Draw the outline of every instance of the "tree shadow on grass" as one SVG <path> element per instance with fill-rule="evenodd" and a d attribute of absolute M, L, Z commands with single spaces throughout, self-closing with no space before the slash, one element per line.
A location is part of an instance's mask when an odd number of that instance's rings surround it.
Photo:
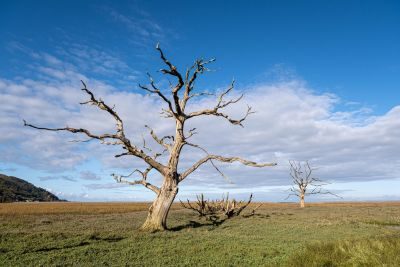
<path fill-rule="evenodd" d="M 267 219 L 271 217 L 269 214 L 259 214 L 255 213 L 257 214 L 251 214 L 241 216 L 244 218 L 258 218 Z"/>
<path fill-rule="evenodd" d="M 77 244 L 64 246 L 60 247 L 47 247 L 38 249 L 31 251 L 27 251 L 24 253 L 41 252 L 47 252 L 57 250 L 61 250 L 66 249 L 79 247 L 86 246 L 90 244 L 90 242 L 84 241 L 82 241 Z"/>
<path fill-rule="evenodd" d="M 93 235 L 88 239 L 98 241 L 105 241 L 110 243 L 122 241 L 121 240 L 126 239 L 123 237 L 113 236 L 105 237 L 101 237 L 94 235 Z"/>
<path fill-rule="evenodd" d="M 189 221 L 189 223 L 169 228 L 170 231 L 180 231 L 185 229 L 189 229 L 194 228 L 192 229 L 203 227 L 217 227 L 224 223 L 226 220 L 225 218 L 224 220 L 220 220 L 208 221 L 203 223 L 195 221 Z"/>
<path fill-rule="evenodd" d="M 79 243 L 70 245 L 67 245 L 59 247 L 47 247 L 38 249 L 31 251 L 27 251 L 24 253 L 39 252 L 47 252 L 57 250 L 61 250 L 74 248 L 86 246 L 94 243 L 95 242 L 84 241 L 80 241 Z M 113 236 L 109 237 L 101 237 L 94 235 L 93 235 L 89 237 L 89 240 L 92 241 L 103 241 L 111 243 L 118 242 L 126 238 L 123 237 L 117 237 Z"/>

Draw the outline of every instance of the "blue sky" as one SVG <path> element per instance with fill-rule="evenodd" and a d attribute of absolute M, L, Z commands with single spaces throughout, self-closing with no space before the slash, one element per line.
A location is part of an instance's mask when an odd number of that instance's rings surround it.
<path fill-rule="evenodd" d="M 93 147 L 80 148 L 81 154 L 67 142 L 68 136 L 42 135 L 56 144 L 63 142 L 64 154 L 52 151 L 48 144 L 38 141 L 36 136 L 14 123 L 30 115 L 31 120 L 65 124 L 69 111 L 78 116 L 81 108 L 72 104 L 79 98 L 79 78 L 84 77 L 102 93 L 117 101 L 124 91 L 136 101 L 141 94 L 137 89 L 137 83 L 146 81 L 146 71 L 152 72 L 165 86 L 166 80 L 156 72 L 161 63 L 153 47 L 159 41 L 169 57 L 180 69 L 184 69 L 197 57 L 216 57 L 215 70 L 199 81 L 198 86 L 213 91 L 227 85 L 234 76 L 239 89 L 249 94 L 249 101 L 265 112 L 249 124 L 249 131 L 257 136 L 272 138 L 266 151 L 252 150 L 260 141 L 248 142 L 249 149 L 244 156 L 272 158 L 283 163 L 289 159 L 313 159 L 316 165 L 322 166 L 322 174 L 334 183 L 347 199 L 398 199 L 398 193 L 390 191 L 394 184 L 398 185 L 396 149 L 397 106 L 400 98 L 400 5 L 398 1 L 257 1 L 251 2 L 233 1 L 227 5 L 225 1 L 178 1 L 174 2 L 150 1 L 1 1 L 0 6 L 0 91 L 5 99 L 17 103 L 0 111 L 5 118 L 0 130 L 6 133 L 0 145 L 8 155 L 0 157 L 0 168 L 7 174 L 20 176 L 71 199 L 97 200 L 106 199 L 151 199 L 151 195 L 142 188 L 115 188 L 108 174 L 114 170 L 129 171 L 128 165 L 115 165 L 100 157 L 101 147 L 95 156 L 89 152 Z M 280 201 L 284 193 L 277 193 L 267 186 L 285 187 L 291 181 L 284 177 L 285 168 L 264 172 L 242 169 L 243 173 L 226 168 L 236 180 L 236 186 L 228 187 L 223 180 L 215 184 L 215 195 L 228 190 L 244 193 L 263 187 L 262 199 Z M 203 191 L 211 174 L 205 169 L 205 174 L 187 185 L 182 184 L 184 196 Z M 305 115 L 299 117 L 304 123 L 299 126 L 275 124 L 288 119 L 294 119 L 300 113 Z M 267 106 L 266 102 L 256 102 L 266 96 L 281 98 Z M 210 148 L 220 149 L 205 136 L 200 141 Z M 223 145 L 226 150 L 240 140 L 231 135 L 231 143 Z M 385 180 L 379 193 L 370 185 Z M 256 175 L 255 182 L 243 182 L 246 175 Z M 53 106 L 39 108 L 40 100 L 45 100 Z M 149 118 L 162 129 L 169 129 L 154 118 Z M 371 167 L 360 175 L 357 170 L 364 169 L 363 163 Z M 45 156 L 34 157 L 31 153 L 47 152 Z M 45 165 L 57 154 L 57 162 Z M 274 121 L 267 114 L 278 114 Z M 34 148 L 27 144 L 29 140 L 35 144 Z M 340 168 L 344 160 L 349 166 Z M 17 101 L 29 97 L 32 101 Z M 283 137 L 280 143 L 272 139 Z M 336 142 L 330 141 L 341 133 Z M 142 113 L 136 113 L 133 117 L 141 117 Z M 57 120 L 49 118 L 53 113 Z M 247 134 L 239 130 L 239 136 Z M 310 145 L 321 149 L 309 149 Z M 295 115 L 279 118 L 285 114 Z"/>

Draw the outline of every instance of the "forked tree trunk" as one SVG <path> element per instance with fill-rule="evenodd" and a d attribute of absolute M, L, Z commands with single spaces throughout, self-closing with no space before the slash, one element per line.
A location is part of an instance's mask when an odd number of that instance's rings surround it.
<path fill-rule="evenodd" d="M 167 217 L 172 204 L 178 192 L 178 188 L 176 183 L 165 176 L 163 184 L 158 195 L 150 207 L 147 218 L 143 225 L 142 224 L 141 230 L 147 231 L 149 232 L 162 231 L 167 229 Z"/>
<path fill-rule="evenodd" d="M 304 194 L 301 194 L 300 197 L 300 207 L 303 208 L 305 207 Z"/>

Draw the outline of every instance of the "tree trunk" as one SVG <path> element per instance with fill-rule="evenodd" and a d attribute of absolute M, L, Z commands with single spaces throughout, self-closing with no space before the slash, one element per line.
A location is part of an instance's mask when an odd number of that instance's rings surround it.
<path fill-rule="evenodd" d="M 172 181 L 171 182 L 172 178 L 165 177 L 164 182 L 160 190 L 160 192 L 150 207 L 147 218 L 143 225 L 142 224 L 141 230 L 152 232 L 167 230 L 167 217 L 172 204 L 178 192 L 178 188 L 176 182 Z"/>
<path fill-rule="evenodd" d="M 300 199 L 300 207 L 303 208 L 305 207 L 304 194 L 301 194 Z"/>

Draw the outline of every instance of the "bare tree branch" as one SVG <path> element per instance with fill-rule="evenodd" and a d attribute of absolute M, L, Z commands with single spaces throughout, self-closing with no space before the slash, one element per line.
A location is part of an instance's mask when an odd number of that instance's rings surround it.
<path fill-rule="evenodd" d="M 156 87 L 153 79 L 149 73 L 147 73 L 148 76 L 150 80 L 150 84 L 152 88 L 152 89 L 149 88 L 140 84 L 139 85 L 140 88 L 150 93 L 158 95 L 161 99 L 167 103 L 169 110 L 169 114 L 172 114 L 174 117 L 176 114 L 172 106 L 172 104 L 170 100 L 161 92 L 161 90 Z"/>
<path fill-rule="evenodd" d="M 135 185 L 140 184 L 151 190 L 157 194 L 157 196 L 160 192 L 160 188 L 151 184 L 152 183 L 147 182 L 147 176 L 149 172 L 153 169 L 150 165 L 144 172 L 143 170 L 143 172 L 138 169 L 136 169 L 128 175 L 124 176 L 125 175 L 121 175 L 111 174 L 115 180 L 119 183 L 123 183 L 131 185 Z M 138 173 L 143 177 L 141 178 L 143 179 L 130 181 L 125 179 L 126 178 L 128 178 L 134 174 L 134 173 Z"/>
<path fill-rule="evenodd" d="M 222 196 L 222 199 L 212 200 L 205 199 L 203 194 L 196 195 L 197 201 L 192 204 L 188 199 L 185 204 L 185 202 L 180 201 L 182 206 L 187 209 L 195 211 L 199 214 L 199 217 L 203 217 L 210 221 L 217 222 L 221 219 L 220 223 L 222 223 L 226 220 L 240 215 L 243 210 L 251 203 L 253 196 L 251 193 L 248 202 L 238 201 L 234 199 L 230 200 L 229 197 L 229 192 L 226 197 Z"/>
<path fill-rule="evenodd" d="M 187 116 L 188 119 L 191 118 L 204 115 L 211 115 L 219 117 L 222 117 L 228 120 L 231 124 L 243 126 L 242 122 L 247 119 L 247 117 L 251 114 L 255 113 L 249 105 L 246 112 L 246 113 L 242 118 L 238 119 L 233 119 L 228 115 L 224 113 L 219 111 L 219 110 L 224 108 L 232 104 L 234 104 L 238 102 L 243 98 L 243 94 L 238 97 L 239 98 L 228 100 L 230 101 L 224 101 L 224 97 L 231 92 L 231 91 L 234 87 L 234 80 L 233 80 L 230 87 L 218 96 L 218 101 L 215 107 L 211 109 L 206 109 L 198 111 L 192 112 Z"/>
<path fill-rule="evenodd" d="M 213 160 L 209 159 L 211 160 L 209 160 L 211 164 L 218 173 L 226 180 L 230 183 L 234 183 L 228 178 L 230 177 L 227 176 L 217 167 L 213 161 Z M 208 155 L 210 155 L 207 150 L 196 144 L 191 143 L 187 142 L 186 143 L 187 145 L 197 148 L 201 150 Z"/>
<path fill-rule="evenodd" d="M 186 140 L 193 136 L 193 135 L 197 134 L 196 129 L 197 128 L 193 128 L 188 131 L 188 135 L 186 136 L 185 137 Z"/>
<path fill-rule="evenodd" d="M 89 142 L 93 140 L 91 137 L 90 139 L 80 140 L 70 140 L 67 142 L 76 143 L 84 143 Z M 24 120 L 24 126 L 26 126 L 28 125 L 25 125 L 26 123 Z"/>
<path fill-rule="evenodd" d="M 187 70 L 185 78 L 185 90 L 183 98 L 181 105 L 183 111 L 184 111 L 188 100 L 196 96 L 205 95 L 209 93 L 203 93 L 191 94 L 192 91 L 194 87 L 195 80 L 197 79 L 199 73 L 200 74 L 201 74 L 205 71 L 209 71 L 209 69 L 205 66 L 215 61 L 215 58 L 212 58 L 212 59 L 204 61 L 205 60 L 201 59 L 196 60 L 194 64 Z M 192 71 L 193 71 L 192 75 L 190 75 Z"/>
<path fill-rule="evenodd" d="M 165 74 L 168 74 L 174 76 L 178 79 L 178 82 L 172 90 L 173 97 L 175 105 L 176 113 L 179 115 L 183 115 L 183 113 L 180 106 L 180 101 L 178 93 L 182 87 L 183 87 L 184 83 L 182 76 L 177 70 L 177 68 L 168 60 L 166 58 L 163 52 L 158 43 L 156 47 L 160 54 L 160 57 L 169 68 L 170 69 L 161 69 L 160 71 Z"/>
<path fill-rule="evenodd" d="M 24 120 L 24 126 L 25 126 L 41 130 L 54 131 L 67 131 L 73 133 L 80 133 L 84 134 L 90 138 L 100 140 L 103 144 L 112 145 L 120 144 L 126 150 L 128 154 L 138 157 L 142 159 L 151 166 L 158 171 L 163 174 L 166 172 L 167 168 L 165 166 L 146 154 L 143 150 L 138 149 L 137 147 L 133 145 L 129 139 L 125 137 L 123 122 L 119 115 L 102 100 L 96 98 L 92 92 L 88 89 L 85 83 L 81 81 L 84 87 L 82 91 L 86 92 L 90 97 L 90 100 L 80 103 L 83 104 L 87 104 L 94 105 L 107 112 L 115 118 L 116 122 L 116 126 L 117 130 L 115 134 L 104 134 L 98 135 L 94 134 L 88 130 L 83 128 L 74 128 L 70 127 L 56 128 L 39 127 L 28 123 Z M 106 140 L 111 139 L 115 140 L 113 143 Z"/>
<path fill-rule="evenodd" d="M 81 80 L 82 85 L 85 87 L 80 90 L 85 91 L 90 97 L 90 100 L 85 102 L 79 103 L 83 105 L 86 104 L 95 105 L 99 107 L 100 109 L 104 110 L 114 117 L 116 121 L 117 129 L 117 134 L 121 136 L 121 137 L 125 137 L 124 134 L 123 122 L 117 113 L 100 99 L 98 101 L 94 96 L 94 95 L 87 87 L 85 83 Z"/>
<path fill-rule="evenodd" d="M 116 158 L 122 157 L 125 156 L 132 155 L 132 154 L 128 152 L 123 152 L 125 153 L 121 153 L 114 156 Z"/>
<path fill-rule="evenodd" d="M 170 144 L 165 143 L 165 140 L 169 139 L 170 140 L 174 141 L 174 137 L 172 136 L 165 136 L 160 139 L 155 133 L 154 130 L 147 125 L 144 126 L 150 130 L 150 134 L 155 141 L 166 149 L 171 151 L 172 145 Z"/>
<path fill-rule="evenodd" d="M 213 93 L 206 92 L 202 92 L 200 93 L 195 93 L 188 96 L 188 100 L 190 100 L 192 98 L 203 96 L 215 96 L 215 94 Z"/>
<path fill-rule="evenodd" d="M 72 133 L 82 133 L 86 135 L 91 138 L 100 140 L 109 139 L 109 138 L 114 139 L 119 139 L 119 136 L 115 134 L 107 134 L 97 135 L 93 134 L 88 130 L 81 128 L 73 128 L 66 126 L 68 127 L 60 128 L 51 128 L 34 126 L 34 125 L 27 123 L 24 119 L 23 121 L 25 126 L 41 130 L 54 131 L 68 131 Z"/>
<path fill-rule="evenodd" d="M 205 157 L 201 159 L 183 173 L 181 175 L 180 181 L 184 180 L 187 176 L 193 172 L 203 164 L 211 160 L 216 160 L 221 162 L 230 163 L 237 161 L 247 166 L 256 167 L 260 167 L 275 166 L 278 164 L 274 163 L 261 163 L 261 164 L 251 161 L 246 160 L 239 157 L 225 157 L 216 155 L 212 155 L 210 154 Z"/>

